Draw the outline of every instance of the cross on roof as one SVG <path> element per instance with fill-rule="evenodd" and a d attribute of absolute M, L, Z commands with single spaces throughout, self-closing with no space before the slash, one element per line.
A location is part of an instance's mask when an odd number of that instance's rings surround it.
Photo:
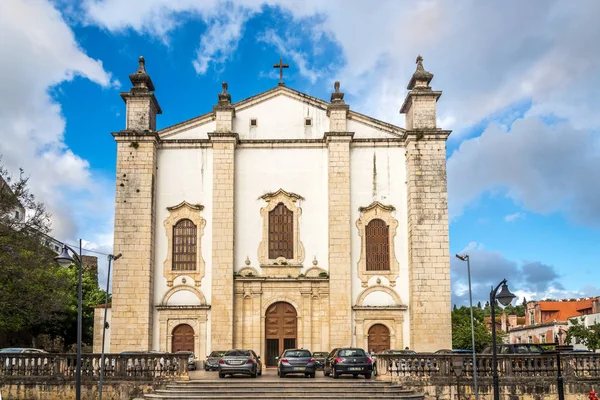
<path fill-rule="evenodd" d="M 273 67 L 275 68 L 279 68 L 280 72 L 280 78 L 279 85 L 281 86 L 285 86 L 284 82 L 283 81 L 283 69 L 285 68 L 289 68 L 289 65 L 287 64 L 283 64 L 281 57 L 280 60 L 279 64 L 274 64 Z"/>

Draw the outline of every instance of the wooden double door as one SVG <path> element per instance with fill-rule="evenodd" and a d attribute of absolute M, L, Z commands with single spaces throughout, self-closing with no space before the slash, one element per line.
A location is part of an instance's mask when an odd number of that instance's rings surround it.
<path fill-rule="evenodd" d="M 266 366 L 277 366 L 276 358 L 286 349 L 296 348 L 297 344 L 297 313 L 295 309 L 291 304 L 284 302 L 279 302 L 272 305 L 267 309 L 265 318 L 266 354 Z"/>
<path fill-rule="evenodd" d="M 376 353 L 382 352 L 381 351 L 390 349 L 390 331 L 385 325 L 381 324 L 376 324 L 371 326 L 368 332 L 368 352 L 374 351 Z"/>
<path fill-rule="evenodd" d="M 194 352 L 194 333 L 193 329 L 190 325 L 182 324 L 175 327 L 173 331 L 172 340 L 172 352 L 183 351 L 187 351 Z"/>

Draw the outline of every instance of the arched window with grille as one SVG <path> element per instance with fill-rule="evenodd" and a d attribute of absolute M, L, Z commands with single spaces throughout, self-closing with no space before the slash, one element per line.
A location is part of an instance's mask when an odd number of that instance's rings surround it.
<path fill-rule="evenodd" d="M 276 259 L 280 257 L 283 257 L 287 259 L 294 259 L 294 250 L 293 246 L 294 240 L 294 217 L 293 212 L 286 207 L 283 203 L 279 203 L 274 209 L 269 212 L 269 236 L 268 240 L 269 246 L 269 259 Z"/>
<path fill-rule="evenodd" d="M 373 219 L 367 224 L 366 229 L 366 271 L 390 271 L 389 231 L 389 227 L 386 222 L 380 219 Z"/>
<path fill-rule="evenodd" d="M 196 271 L 197 249 L 197 227 L 190 219 L 182 219 L 173 226 L 173 254 L 172 269 L 175 271 Z"/>

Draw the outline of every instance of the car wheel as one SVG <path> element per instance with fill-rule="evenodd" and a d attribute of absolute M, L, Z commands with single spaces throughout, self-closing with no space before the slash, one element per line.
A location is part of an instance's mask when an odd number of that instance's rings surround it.
<path fill-rule="evenodd" d="M 358 377 L 358 375 L 357 374 L 353 374 L 353 379 L 359 378 Z"/>
<path fill-rule="evenodd" d="M 280 378 L 285 378 L 286 374 L 282 372 L 281 374 L 280 372 L 280 376 L 279 374 Z"/>
<path fill-rule="evenodd" d="M 256 378 L 257 377 L 257 373 L 255 372 L 254 372 L 250 374 L 251 378 Z"/>
<path fill-rule="evenodd" d="M 365 373 L 365 379 L 371 379 L 372 375 L 371 373 L 367 373 L 366 375 Z"/>
<path fill-rule="evenodd" d="M 324 370 L 323 369 L 324 376 L 329 377 L 330 375 L 330 373 Z"/>
<path fill-rule="evenodd" d="M 338 373 L 334 368 L 332 371 L 332 374 L 334 379 L 338 379 L 340 375 Z"/>
<path fill-rule="evenodd" d="M 211 369 L 208 367 L 203 368 L 206 370 L 204 371 L 208 371 Z"/>
<path fill-rule="evenodd" d="M 225 374 L 220 372 L 219 373 L 219 378 L 224 378 L 225 376 Z"/>
<path fill-rule="evenodd" d="M 316 374 L 315 372 L 314 372 L 310 374 L 310 378 L 315 378 Z"/>
<path fill-rule="evenodd" d="M 258 372 L 258 376 L 262 376 L 262 367 Z"/>

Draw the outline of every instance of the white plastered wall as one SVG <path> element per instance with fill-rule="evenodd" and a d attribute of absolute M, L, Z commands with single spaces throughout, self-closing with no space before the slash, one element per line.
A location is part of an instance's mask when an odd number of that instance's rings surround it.
<path fill-rule="evenodd" d="M 352 288 L 353 305 L 363 289 L 358 274 L 358 265 L 361 249 L 361 240 L 356 223 L 360 216 L 359 207 L 366 207 L 376 200 L 385 205 L 394 206 L 396 210 L 392 214 L 399 222 L 395 239 L 395 247 L 396 257 L 400 265 L 396 286 L 391 288 L 399 295 L 404 306 L 409 304 L 408 243 L 406 182 L 405 159 L 405 149 L 401 147 L 376 147 L 372 148 L 354 147 L 351 151 L 351 211 L 352 215 L 351 226 L 353 283 Z M 378 294 L 367 296 L 365 305 L 374 305 L 390 300 L 385 297 L 390 295 Z M 409 318 L 405 318 L 403 328 L 404 344 L 410 346 Z M 375 194 L 373 189 L 374 167 L 374 154 L 376 167 Z M 377 277 L 369 278 L 369 287 L 376 284 Z M 381 277 L 382 284 L 387 286 L 389 282 L 386 278 Z"/>
<path fill-rule="evenodd" d="M 300 237 L 305 249 L 304 271 L 313 266 L 312 259 L 316 256 L 320 268 L 327 269 L 328 230 L 327 149 L 323 148 L 288 149 L 260 149 L 245 148 L 236 150 L 235 175 L 235 244 L 234 271 L 245 267 L 246 256 L 250 259 L 250 265 L 260 271 L 258 260 L 258 248 L 262 238 L 262 227 L 263 221 L 259 210 L 267 204 L 260 197 L 266 193 L 275 192 L 280 189 L 300 195 L 305 199 L 297 202 L 302 209 L 300 220 Z"/>
<path fill-rule="evenodd" d="M 191 204 L 200 204 L 205 207 L 201 212 L 201 216 L 207 221 L 201 241 L 201 248 L 202 256 L 205 262 L 205 274 L 200 287 L 196 286 L 202 293 L 210 305 L 212 282 L 212 264 L 211 260 L 212 248 L 212 190 L 213 184 L 212 149 L 202 148 L 194 149 L 162 149 L 158 150 L 156 189 L 155 261 L 154 276 L 154 305 L 160 304 L 165 294 L 170 288 L 163 273 L 168 250 L 167 237 L 163 223 L 169 214 L 167 207 L 175 206 L 185 200 Z M 198 301 L 196 296 L 190 291 L 175 293 L 169 301 L 169 305 L 197 305 Z M 154 324 L 153 349 L 157 350 L 159 345 L 158 313 L 154 311 Z M 210 324 L 207 325 L 207 339 L 201 338 L 201 344 L 210 348 Z M 191 277 L 186 276 L 187 284 L 196 285 Z M 181 276 L 173 283 L 180 284 Z M 188 300 L 192 304 L 183 304 Z M 210 310 L 208 319 L 210 322 Z"/>
<path fill-rule="evenodd" d="M 259 103 L 251 107 L 236 112 L 233 124 L 234 132 L 238 133 L 241 139 L 321 139 L 324 132 L 329 131 L 329 120 L 324 110 L 291 98 L 283 94 Z M 305 117 L 312 118 L 312 127 L 305 127 Z M 257 127 L 250 127 L 250 119 L 257 119 Z"/>

